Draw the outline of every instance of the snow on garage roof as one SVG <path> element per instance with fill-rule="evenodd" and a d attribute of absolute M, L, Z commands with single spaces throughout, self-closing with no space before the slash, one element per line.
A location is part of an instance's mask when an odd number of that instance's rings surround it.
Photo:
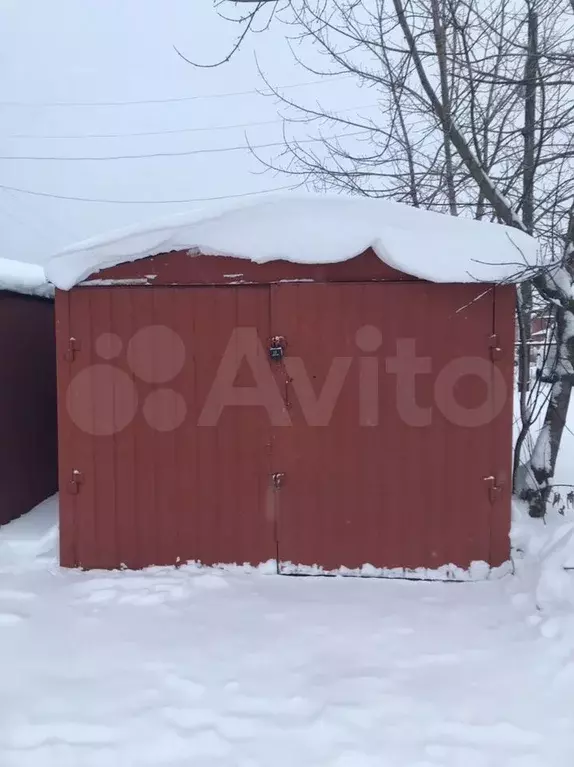
<path fill-rule="evenodd" d="M 35 264 L 13 260 L 12 259 L 0 258 L 0 290 L 7 290 L 19 293 L 49 297 L 53 296 L 53 286 L 48 284 L 44 270 L 41 266 Z"/>
<path fill-rule="evenodd" d="M 284 260 L 296 263 L 335 263 L 353 258 L 371 247 L 381 259 L 392 267 L 414 276 L 436 282 L 497 282 L 514 279 L 528 266 L 536 266 L 538 255 L 537 241 L 521 231 L 500 225 L 436 213 L 388 201 L 369 198 L 319 195 L 284 195 L 262 197 L 247 204 L 198 210 L 157 222 L 151 226 L 127 229 L 102 238 L 87 240 L 66 249 L 49 260 L 46 269 L 47 278 L 60 289 L 68 289 L 103 268 L 165 252 L 188 249 L 207 254 L 233 256 L 259 263 L 275 260 Z"/>

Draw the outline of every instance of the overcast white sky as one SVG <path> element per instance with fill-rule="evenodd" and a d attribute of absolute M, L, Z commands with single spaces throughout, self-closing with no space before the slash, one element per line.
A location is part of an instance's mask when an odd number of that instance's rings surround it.
<path fill-rule="evenodd" d="M 0 15 L 0 157 L 92 157 L 204 150 L 246 145 L 245 128 L 214 131 L 215 127 L 276 120 L 271 124 L 249 127 L 247 133 L 252 144 L 281 141 L 282 127 L 274 100 L 255 94 L 215 98 L 202 97 L 264 88 L 257 72 L 253 45 L 248 46 L 229 64 L 219 69 L 199 70 L 185 63 L 173 50 L 174 45 L 191 57 L 208 60 L 224 53 L 235 29 L 219 20 L 209 0 L 2 0 Z M 261 173 L 261 167 L 247 150 L 131 160 L 83 161 L 0 159 L 0 220 L 2 229 L 2 256 L 39 262 L 74 241 L 192 207 L 188 204 L 133 205 L 92 203 L 40 197 L 9 190 L 1 186 L 59 195 L 120 200 L 163 200 L 216 197 L 268 189 L 290 184 L 290 179 Z M 283 85 L 310 82 L 315 77 L 294 64 L 280 26 L 257 40 L 257 58 L 273 83 Z M 292 90 L 298 96 L 339 109 L 368 102 L 369 94 L 358 92 L 348 80 L 331 81 Z M 93 134 L 127 134 L 156 131 L 161 135 L 94 138 Z M 151 104 L 128 104 L 124 102 L 189 98 L 189 100 Z M 80 106 L 92 102 L 118 102 L 109 106 Z M 39 138 L 48 136 L 77 136 L 81 138 Z M 64 102 L 73 106 L 52 106 L 53 102 Z"/>

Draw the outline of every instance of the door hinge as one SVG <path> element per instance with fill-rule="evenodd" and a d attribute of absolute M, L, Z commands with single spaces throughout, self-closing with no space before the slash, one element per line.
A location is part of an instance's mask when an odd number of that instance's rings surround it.
<path fill-rule="evenodd" d="M 77 470 L 73 470 L 71 479 L 68 484 L 68 492 L 71 494 L 78 494 L 80 487 L 84 480 L 83 474 Z"/>
<path fill-rule="evenodd" d="M 499 479 L 493 475 L 491 475 L 483 478 L 487 484 L 490 503 L 493 504 L 498 500 L 503 490 L 503 482 Z"/>
<path fill-rule="evenodd" d="M 74 337 L 70 337 L 68 341 L 68 346 L 64 356 L 65 356 L 66 361 L 71 362 L 75 360 L 76 353 L 80 348 L 80 344 L 78 340 Z"/>
<path fill-rule="evenodd" d="M 271 475 L 272 484 L 274 489 L 277 490 L 281 489 L 284 483 L 285 473 L 281 472 L 278 472 Z"/>
<path fill-rule="evenodd" d="M 489 342 L 490 356 L 492 361 L 496 361 L 502 358 L 502 350 L 499 344 L 498 334 L 492 334 L 489 338 Z"/>

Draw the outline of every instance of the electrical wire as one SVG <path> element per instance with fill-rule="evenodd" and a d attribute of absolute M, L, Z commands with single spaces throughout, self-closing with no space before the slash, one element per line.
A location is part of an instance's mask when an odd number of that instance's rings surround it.
<path fill-rule="evenodd" d="M 2 138 L 11 139 L 34 139 L 43 140 L 60 139 L 64 140 L 77 139 L 97 139 L 120 138 L 171 135 L 176 134 L 219 131 L 231 129 L 243 129 L 254 127 L 264 126 L 284 122 L 280 119 L 274 119 L 263 121 L 217 126 L 174 129 L 151 131 L 98 134 L 79 134 L 55 135 L 13 134 L 9 134 Z"/>
<path fill-rule="evenodd" d="M 266 194 L 286 190 L 292 190 L 296 188 L 294 185 L 278 187 L 258 191 L 202 198 L 163 200 L 121 200 L 73 196 L 44 192 L 5 185 L 0 184 L 0 189 L 26 195 L 63 200 L 93 203 L 116 204 L 143 204 L 147 205 L 197 203 L 219 201 Z"/>
<path fill-rule="evenodd" d="M 221 99 L 255 94 L 262 95 L 273 95 L 274 91 L 266 90 L 251 89 L 251 90 L 181 97 L 177 97 L 162 99 L 155 99 L 124 101 L 96 102 L 24 102 L 12 101 L 0 102 L 0 106 L 7 107 L 61 107 L 65 108 L 72 107 L 121 107 L 141 105 L 174 103 L 204 100 Z M 322 84 L 330 81 L 348 78 L 352 75 L 333 75 L 333 76 L 307 82 L 277 86 L 276 91 Z"/>
<path fill-rule="evenodd" d="M 221 131 L 235 129 L 244 129 L 282 123 L 286 122 L 284 118 L 270 120 L 217 126 L 172 129 L 153 131 L 95 134 L 44 135 L 40 134 L 8 134 L 2 138 L 9 139 L 64 140 L 83 139 L 103 139 L 171 135 L 188 133 Z M 376 107 L 380 105 L 375 103 L 334 111 L 330 114 L 325 114 L 325 119 L 329 119 L 330 115 L 339 115 Z"/>
<path fill-rule="evenodd" d="M 0 211 L 4 213 L 9 218 L 16 222 L 19 227 L 18 231 L 30 235 L 32 230 L 39 236 L 42 238 L 46 237 L 47 231 L 47 227 L 43 223 L 41 227 L 43 231 L 40 230 L 39 221 L 35 216 L 25 220 L 20 215 L 15 213 L 4 206 L 2 201 L 0 199 Z M 11 190 L 6 188 L 2 188 L 1 191 L 8 195 L 17 202 L 17 198 Z"/>
<path fill-rule="evenodd" d="M 0 160 L 35 161 L 56 161 L 60 162 L 79 161 L 111 161 L 171 157 L 177 157 L 208 154 L 214 154 L 248 150 L 281 147 L 286 146 L 284 141 L 255 145 L 244 144 L 230 147 L 210 148 L 172 152 L 161 152 L 130 155 L 98 156 L 65 157 L 49 156 L 0 156 Z M 351 137 L 366 134 L 369 130 L 360 131 L 324 137 L 296 140 L 296 144 L 303 144 L 327 142 L 336 139 Z"/>

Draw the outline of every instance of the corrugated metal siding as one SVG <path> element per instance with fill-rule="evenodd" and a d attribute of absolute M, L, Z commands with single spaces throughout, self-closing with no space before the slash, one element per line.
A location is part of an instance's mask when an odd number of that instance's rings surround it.
<path fill-rule="evenodd" d="M 70 293 L 57 290 L 55 296 L 56 323 L 55 321 L 56 335 L 57 387 L 58 405 L 57 410 L 59 458 L 58 467 L 59 507 L 59 535 L 60 565 L 67 567 L 74 567 L 78 565 L 76 558 L 76 543 L 78 518 L 76 514 L 76 497 L 69 492 L 73 464 L 72 459 L 78 446 L 76 432 L 66 407 L 66 397 L 71 379 L 71 365 L 67 358 L 69 343 L 71 336 L 69 321 L 70 301 Z"/>
<path fill-rule="evenodd" d="M 513 443 L 513 402 L 515 323 L 516 289 L 511 285 L 499 285 L 494 288 L 495 300 L 495 334 L 500 351 L 495 364 L 508 386 L 508 399 L 505 406 L 494 420 L 491 432 L 494 460 L 501 489 L 500 496 L 491 516 L 491 546 L 490 563 L 495 567 L 509 560 L 510 553 L 510 543 L 509 536 L 511 524 Z"/>
<path fill-rule="evenodd" d="M 432 428 L 427 436 L 429 464 L 426 470 L 427 482 L 435 484 L 426 511 L 430 516 L 434 539 L 428 551 L 434 561 L 433 552 L 437 551 L 441 563 L 452 563 L 466 568 L 474 561 L 490 562 L 490 532 L 496 507 L 491 504 L 486 477 L 497 472 L 496 459 L 492 450 L 492 437 L 494 426 L 494 403 L 487 384 L 472 374 L 461 377 L 454 389 L 454 402 L 442 412 L 435 408 Z M 450 363 L 459 359 L 476 359 L 485 361 L 486 380 L 490 380 L 490 346 L 493 329 L 493 291 L 481 285 L 436 285 L 425 315 L 420 316 L 421 323 L 426 323 L 429 353 L 433 359 L 433 378 Z M 490 414 L 482 426 L 468 426 L 458 423 L 454 405 L 477 409 L 484 402 L 490 405 Z"/>
<path fill-rule="evenodd" d="M 303 280 L 318 282 L 360 282 L 374 280 L 398 280 L 413 281 L 415 278 L 392 268 L 378 258 L 371 248 L 356 257 L 339 263 L 308 264 L 274 261 L 258 264 L 249 260 L 225 256 L 212 257 L 201 254 L 191 255 L 187 250 L 161 254 L 137 261 L 124 263 L 104 269 L 87 278 L 88 282 L 92 279 L 102 286 L 102 282 L 124 281 L 157 286 L 265 284 L 284 281 Z"/>
<path fill-rule="evenodd" d="M 86 568 L 172 564 L 192 559 L 208 563 L 236 561 L 258 563 L 276 556 L 273 521 L 267 513 L 269 466 L 269 429 L 265 411 L 257 407 L 227 407 L 215 428 L 196 424 L 234 327 L 256 328 L 263 335 L 259 354 L 264 354 L 269 316 L 269 292 L 267 288 L 155 289 L 117 287 L 110 290 L 90 288 L 70 292 L 70 332 L 80 347 L 72 363 L 68 391 L 59 390 L 70 422 L 61 460 L 63 485 L 76 469 L 84 476 L 78 494 L 63 494 L 62 531 L 65 564 L 75 563 Z M 162 361 L 174 356 L 163 344 L 143 344 L 138 355 L 129 352 L 137 332 L 160 325 L 173 333 L 173 344 L 183 343 L 185 354 L 182 367 L 166 381 Z M 131 382 L 137 395 L 137 412 L 125 427 L 110 435 L 94 433 L 113 416 L 119 426 L 131 407 L 121 395 L 126 381 Z M 97 352 L 102 334 L 113 333 L 121 342 L 121 353 L 110 361 L 101 360 Z M 177 404 L 184 402 L 188 415 L 178 429 L 163 428 L 179 420 Z M 150 413 L 162 426 L 161 430 L 149 426 Z M 246 371 L 241 368 L 235 385 L 241 386 Z M 169 392 L 167 398 L 157 398 L 158 391 Z"/>
<path fill-rule="evenodd" d="M 434 388 L 441 369 L 460 356 L 487 361 L 495 323 L 504 354 L 497 366 L 512 386 L 512 319 L 510 292 L 496 288 L 502 308 L 494 312 L 493 290 L 484 286 L 405 283 L 295 283 L 233 287 L 83 287 L 58 296 L 61 421 L 62 564 L 89 567 L 138 567 L 187 561 L 257 563 L 273 558 L 299 565 L 320 565 L 328 570 L 367 564 L 388 568 L 433 568 L 450 563 L 466 568 L 476 559 L 498 564 L 508 558 L 509 482 L 497 504 L 491 505 L 484 477 L 509 471 L 512 396 L 496 419 L 478 427 L 461 426 L 436 408 Z M 254 353 L 256 365 L 269 373 L 267 347 L 272 334 L 287 338 L 286 363 L 270 363 L 280 402 L 287 403 L 291 426 L 280 425 L 283 409 L 271 424 L 267 410 L 260 406 L 225 407 L 215 427 L 206 424 L 203 409 L 223 358 L 237 371 L 234 387 L 252 387 L 256 382 L 239 342 L 227 347 L 236 328 L 252 329 L 260 341 Z M 384 368 L 400 340 L 415 341 L 417 357 L 427 357 L 433 372 L 414 376 L 417 405 L 433 408 L 431 425 L 409 425 L 397 409 L 397 378 Z M 344 380 L 332 414 L 323 425 L 309 425 L 298 396 L 306 382 L 319 397 L 336 357 Z M 372 386 L 368 368 L 378 367 L 378 425 L 361 426 L 361 386 Z M 471 375 L 456 384 L 457 403 L 471 407 L 484 401 L 485 385 Z M 381 331 L 381 347 L 364 351 L 357 346 L 357 331 L 369 325 Z M 138 334 L 159 325 L 169 329 L 167 340 L 133 347 Z M 187 412 L 178 429 L 151 428 L 149 421 L 177 423 L 182 401 Z M 181 368 L 167 377 L 162 373 L 179 354 L 182 342 L 185 353 Z M 83 475 L 78 494 L 64 492 L 76 468 Z M 273 492 L 270 480 L 272 472 L 286 473 L 282 488 Z M 78 348 L 71 363 L 62 361 L 70 336 Z M 95 433 L 122 421 L 130 421 L 111 435 Z M 138 397 L 132 415 L 128 396 L 131 387 Z M 117 357 L 105 359 L 116 345 Z"/>
<path fill-rule="evenodd" d="M 0 453 L 0 524 L 6 523 L 28 511 L 57 490 L 56 374 L 55 365 L 54 307 L 53 301 L 0 291 L 0 357 L 2 361 L 0 372 L 0 422 L 1 426 Z"/>

